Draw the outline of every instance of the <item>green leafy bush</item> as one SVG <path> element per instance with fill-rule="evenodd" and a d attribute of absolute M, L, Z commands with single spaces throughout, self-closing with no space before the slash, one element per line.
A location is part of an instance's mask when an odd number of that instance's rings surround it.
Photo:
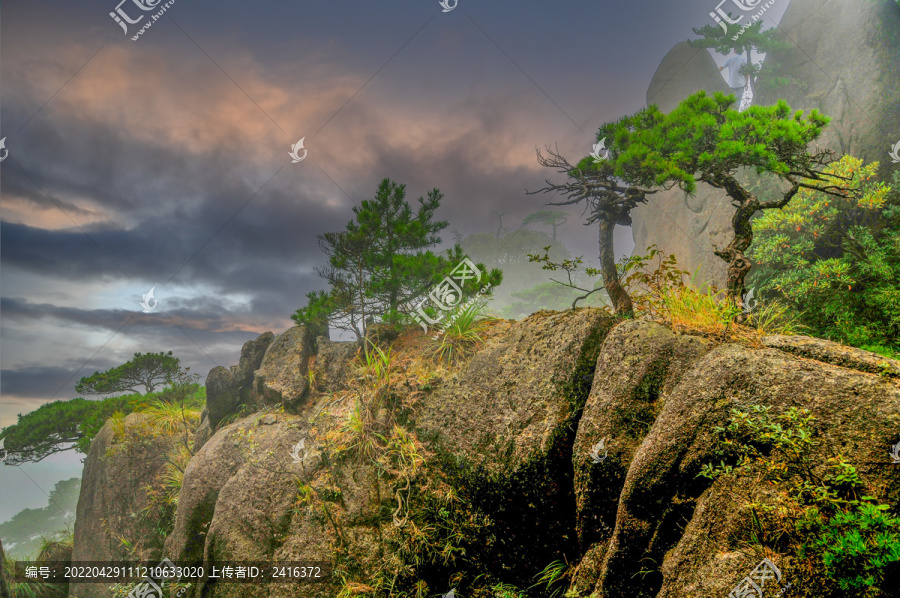
<path fill-rule="evenodd" d="M 754 514 L 752 536 L 760 544 L 775 543 L 775 538 L 789 551 L 808 561 L 808 570 L 824 572 L 825 580 L 810 580 L 823 595 L 864 598 L 889 596 L 886 578 L 889 569 L 900 564 L 900 519 L 887 513 L 890 508 L 873 496 L 854 466 L 840 457 L 829 458 L 823 465 L 814 460 L 813 454 L 818 445 L 811 430 L 816 419 L 806 410 L 793 408 L 780 414 L 773 414 L 769 407 L 754 406 L 746 411 L 733 409 L 729 423 L 714 430 L 720 437 L 719 464 L 705 463 L 699 475 L 711 479 L 740 474 L 757 475 L 759 482 L 771 482 L 781 489 L 780 504 L 753 502 L 746 504 Z M 775 514 L 774 520 L 783 522 L 782 528 L 769 533 L 756 513 Z"/>
<path fill-rule="evenodd" d="M 875 175 L 877 161 L 864 166 L 861 160 L 848 155 L 827 168 L 836 182 L 850 177 L 863 183 L 865 191 L 861 198 L 851 200 L 833 197 L 807 189 L 801 189 L 792 202 L 780 210 L 768 211 L 753 222 L 757 237 L 748 255 L 756 265 L 750 276 L 750 284 L 756 287 L 765 301 L 777 300 L 786 304 L 799 315 L 801 323 L 817 336 L 867 349 L 889 357 L 900 358 L 900 194 L 900 173 L 895 173 L 892 186 L 870 181 Z"/>

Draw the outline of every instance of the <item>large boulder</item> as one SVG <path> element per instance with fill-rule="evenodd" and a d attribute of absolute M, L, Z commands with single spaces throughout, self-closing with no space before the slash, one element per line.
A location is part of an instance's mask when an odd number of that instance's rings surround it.
<path fill-rule="evenodd" d="M 597 309 L 580 309 L 563 312 L 540 311 L 520 322 L 513 322 L 503 333 L 485 343 L 464 368 L 457 380 L 423 396 L 414 423 L 422 438 L 431 438 L 431 448 L 453 463 L 455 485 L 466 490 L 466 497 L 491 524 L 483 530 L 486 537 L 498 538 L 496 543 L 479 547 L 480 553 L 472 558 L 502 561 L 511 575 L 524 578 L 546 565 L 546 555 L 573 552 L 575 541 L 571 470 L 571 448 L 578 419 L 589 392 L 600 344 L 616 321 Z"/>
<path fill-rule="evenodd" d="M 162 538 L 158 533 L 158 523 L 153 516 L 141 515 L 149 507 L 153 507 L 153 498 L 146 487 L 158 485 L 158 478 L 167 463 L 166 456 L 178 441 L 177 437 L 158 434 L 150 425 L 148 415 L 133 413 L 122 420 L 109 420 L 94 438 L 85 461 L 74 529 L 74 544 L 72 560 L 80 562 L 158 560 L 162 557 Z M 80 598 L 106 598 L 110 595 L 106 584 L 71 584 L 68 596 Z"/>
<path fill-rule="evenodd" d="M 773 335 L 762 338 L 762 345 L 778 349 L 792 354 L 859 371 L 879 374 L 888 377 L 900 377 L 900 361 L 890 359 L 869 351 L 829 342 L 824 342 L 820 339 L 796 335 Z"/>
<path fill-rule="evenodd" d="M 241 406 L 250 404 L 255 373 L 262 363 L 265 354 L 275 338 L 273 332 L 267 332 L 254 339 L 246 342 L 243 346 L 238 364 L 229 368 L 218 366 L 212 369 L 207 376 L 206 385 L 207 408 L 202 417 L 202 424 L 195 437 L 195 450 L 203 444 L 223 418 L 238 412 Z"/>
<path fill-rule="evenodd" d="M 299 509 L 298 487 L 309 482 L 322 470 L 321 449 L 310 429 L 306 410 L 301 416 L 288 413 L 258 413 L 223 427 L 197 453 L 186 468 L 174 528 L 166 543 L 166 552 L 174 560 L 199 561 L 332 561 L 332 532 L 318 509 Z M 218 584 L 207 582 L 196 586 L 192 595 L 210 598 L 286 596 L 287 586 L 267 585 Z M 331 583 L 304 585 L 304 596 L 325 598 L 337 594 Z M 311 405 L 308 410 L 320 410 L 323 405 Z M 363 503 L 370 499 L 367 486 Z M 302 438 L 305 447 L 296 447 Z M 323 404 L 329 397 L 320 397 Z"/>
<path fill-rule="evenodd" d="M 209 440 L 213 433 L 213 429 L 208 418 L 208 410 L 204 409 L 201 414 L 201 422 L 194 434 L 192 449 L 195 453 Z"/>
<path fill-rule="evenodd" d="M 504 334 L 487 342 L 470 360 L 456 381 L 443 386 L 424 398 L 421 413 L 416 419 L 416 427 L 427 435 L 433 435 L 443 450 L 466 456 L 475 466 L 482 465 L 492 473 L 510 473 L 522 467 L 537 455 L 547 456 L 563 430 L 579 412 L 586 400 L 601 342 L 614 321 L 598 309 L 583 308 L 564 312 L 541 311 L 509 326 Z"/>
<path fill-rule="evenodd" d="M 241 401 L 241 386 L 230 370 L 222 366 L 217 366 L 210 371 L 205 382 L 206 392 L 206 409 L 209 426 L 214 429 L 223 418 L 238 411 Z"/>
<path fill-rule="evenodd" d="M 885 503 L 900 504 L 900 469 L 889 466 L 888 446 L 897 442 L 900 408 L 897 362 L 807 337 L 775 336 L 751 347 L 681 334 L 653 322 L 612 318 L 593 308 L 562 312 L 539 312 L 521 322 L 497 321 L 482 332 L 484 341 L 466 361 L 440 365 L 433 362 L 434 344 L 417 329 L 408 331 L 393 344 L 390 382 L 348 376 L 354 345 L 319 340 L 320 358 L 313 370 L 317 381 L 293 411 L 269 408 L 218 429 L 186 466 L 172 532 L 160 552 L 155 531 L 119 515 L 146 507 L 146 492 L 131 481 L 130 496 L 119 495 L 118 480 L 158 473 L 118 471 L 129 456 L 113 437 L 112 421 L 98 437 L 87 462 L 85 500 L 98 504 L 99 515 L 80 508 L 75 548 L 88 546 L 103 559 L 116 546 L 111 533 L 144 534 L 139 556 L 187 561 L 318 561 L 335 566 L 347 581 L 302 586 L 201 583 L 186 598 L 322 597 L 363 592 L 389 578 L 403 591 L 446 592 L 451 573 L 459 580 L 461 595 L 486 596 L 501 582 L 524 587 L 555 559 L 573 564 L 570 590 L 581 596 L 681 598 L 725 596 L 761 559 L 745 546 L 749 498 L 766 503 L 779 489 L 742 474 L 711 481 L 697 475 L 705 464 L 718 461 L 721 444 L 715 429 L 727 422 L 731 409 L 765 404 L 780 412 L 796 406 L 809 409 L 816 418 L 817 464 L 838 453 L 853 462 Z M 278 358 L 297 367 L 304 352 L 303 334 L 295 334 L 271 346 L 262 364 L 267 372 L 280 372 Z M 796 587 L 818 574 L 775 550 L 769 555 Z M 143 459 L 167 449 L 149 436 L 133 445 Z M 143 416 L 132 416 L 128 428 L 139 432 Z M 464 557 L 435 567 L 443 555 Z"/>
<path fill-rule="evenodd" d="M 581 550 L 586 555 L 576 572 L 573 585 L 585 594 L 589 593 L 598 579 L 601 563 L 615 524 L 619 498 L 632 461 L 645 437 L 655 422 L 675 384 L 689 367 L 712 348 L 705 339 L 676 333 L 656 323 L 643 321 L 630 321 L 617 326 L 606 337 L 599 355 L 590 394 L 579 423 L 573 449 L 574 485 L 576 500 L 576 529 Z"/>
<path fill-rule="evenodd" d="M 664 112 L 672 111 L 683 99 L 698 91 L 703 90 L 710 95 L 716 92 L 731 93 L 715 62 L 707 49 L 692 47 L 688 42 L 681 42 L 670 50 L 660 63 L 652 78 L 646 94 L 647 105 L 655 104 Z"/>
<path fill-rule="evenodd" d="M 230 371 L 243 391 L 249 391 L 252 385 L 255 372 L 261 365 L 266 352 L 269 347 L 276 337 L 272 332 L 268 331 L 255 339 L 247 342 L 243 345 L 238 365 L 230 367 Z"/>
<path fill-rule="evenodd" d="M 315 352 L 315 340 L 310 330 L 303 326 L 294 326 L 274 339 L 267 348 L 259 368 L 255 373 L 251 395 L 258 405 L 263 406 L 282 405 L 288 409 L 296 410 L 304 403 L 309 391 L 309 359 Z"/>
<path fill-rule="evenodd" d="M 221 489 L 240 467 L 245 465 L 247 456 L 241 449 L 241 432 L 247 427 L 234 423 L 219 430 L 198 450 L 185 469 L 173 531 L 166 540 L 166 552 L 172 560 L 197 561 L 203 558 L 207 533 Z"/>
<path fill-rule="evenodd" d="M 369 458 L 335 456 L 336 447 L 345 442 L 334 438 L 353 412 L 356 395 L 334 391 L 351 383 L 345 375 L 356 344 L 326 343 L 320 337 L 316 387 L 295 413 L 274 411 L 245 418 L 219 430 L 193 458 L 185 473 L 174 530 L 165 548 L 178 559 L 235 560 L 334 560 L 334 550 L 372 571 L 383 561 L 402 562 L 405 557 L 385 538 L 396 537 L 407 523 L 424 515 L 411 513 L 408 490 Z M 571 525 L 571 484 L 567 479 L 569 446 L 577 417 L 587 395 L 601 341 L 614 322 L 598 310 L 584 309 L 562 313 L 542 312 L 523 322 L 497 324 L 499 331 L 460 369 L 427 392 L 417 391 L 418 404 L 406 425 L 443 455 L 461 455 L 455 466 L 480 484 L 515 500 L 506 506 L 491 503 L 483 493 L 477 508 L 497 519 L 496 542 L 478 549 L 501 556 L 508 549 L 516 555 L 506 557 L 511 563 L 541 561 L 544 555 L 526 540 L 537 539 L 554 547 L 570 542 L 562 537 Z M 196 588 L 196 596 L 223 598 L 233 596 L 275 596 L 276 586 L 252 587 L 211 584 Z M 334 596 L 337 590 L 324 584 L 306 587 L 310 596 Z M 383 408 L 372 416 L 388 434 L 394 425 Z M 394 400 L 401 404 L 409 400 L 407 384 L 396 383 Z M 392 359 L 423 358 L 408 347 L 393 353 Z M 268 353 L 263 365 L 275 366 L 273 353 Z M 296 352 L 281 352 L 296 365 Z M 475 546 L 483 543 L 475 538 L 465 540 Z M 523 527 L 525 518 L 536 525 Z"/>
<path fill-rule="evenodd" d="M 267 561 L 332 561 L 331 544 L 326 521 L 319 515 L 310 517 L 295 512 L 299 484 L 317 469 L 315 443 L 308 439 L 300 462 L 293 462 L 292 447 L 307 433 L 297 429 L 299 421 L 289 414 L 278 414 L 275 421 L 262 426 L 260 420 L 243 422 L 246 440 L 253 440 L 242 445 L 244 459 L 229 477 L 223 477 L 207 532 L 203 559 L 209 561 L 233 561 L 244 560 Z M 271 595 L 265 587 L 252 591 L 240 586 L 211 584 L 197 589 L 205 595 L 240 598 Z M 312 587 L 304 596 L 335 595 L 328 587 Z"/>
<path fill-rule="evenodd" d="M 352 363 L 359 349 L 358 342 L 333 342 L 321 335 L 317 340 L 317 353 L 313 370 L 313 378 L 317 388 L 328 388 L 333 391 L 340 390 L 344 388 L 352 370 Z"/>
<path fill-rule="evenodd" d="M 755 349 L 729 343 L 713 348 L 665 333 L 653 335 L 666 340 L 651 342 L 640 337 L 652 332 L 640 326 L 628 331 L 625 324 L 607 339 L 635 358 L 621 364 L 624 370 L 638 369 L 637 376 L 621 372 L 591 395 L 585 410 L 601 420 L 590 425 L 611 436 L 609 463 L 590 471 L 597 479 L 581 480 L 580 489 L 609 484 L 606 473 L 611 470 L 617 485 L 616 515 L 607 538 L 595 535 L 598 544 L 588 549 L 595 572 L 581 571 L 582 579 L 596 578 L 594 590 L 600 597 L 636 597 L 641 591 L 667 598 L 726 595 L 760 560 L 752 551 L 743 550 L 741 529 L 748 519 L 744 497 L 749 495 L 747 478 L 721 478 L 710 486 L 697 476 L 704 464 L 715 461 L 719 444 L 715 428 L 726 424 L 732 409 L 760 405 L 772 407 L 777 413 L 795 407 L 808 408 L 816 419 L 817 463 L 826 464 L 828 457 L 841 453 L 856 464 L 860 473 L 884 489 L 888 503 L 900 499 L 900 484 L 896 478 L 891 482 L 886 448 L 896 432 L 900 411 L 900 391 L 889 376 L 858 371 L 768 348 Z M 645 401 L 643 388 L 658 388 L 657 416 L 646 420 L 650 428 L 638 439 L 620 441 L 621 430 L 609 427 L 620 420 L 615 411 L 592 402 L 624 401 L 630 393 L 632 410 Z M 647 366 L 635 364 L 636 356 L 665 366 L 660 372 L 640 374 Z M 658 570 L 642 584 L 634 584 L 647 563 L 660 563 Z M 819 355 L 835 354 L 838 350 L 832 342 L 808 340 L 806 345 L 819 344 Z M 787 578 L 801 573 L 792 569 L 789 560 L 775 558 Z M 666 363 L 656 359 L 667 344 L 673 358 Z M 749 487 L 762 502 L 769 489 Z M 601 517 L 607 517 L 610 511 L 600 499 Z M 614 392 L 618 378 L 627 382 Z M 585 447 L 599 434 L 593 432 Z M 633 353 L 628 347 L 645 348 Z M 635 386 L 632 377 L 643 381 Z"/>

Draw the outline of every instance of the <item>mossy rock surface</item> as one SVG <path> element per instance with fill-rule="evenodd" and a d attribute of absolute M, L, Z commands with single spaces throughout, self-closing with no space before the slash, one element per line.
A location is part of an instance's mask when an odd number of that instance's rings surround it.
<path fill-rule="evenodd" d="M 549 453 L 557 435 L 580 414 L 593 378 L 596 358 L 605 335 L 616 322 L 599 310 L 587 308 L 563 312 L 539 312 L 509 327 L 504 334 L 489 341 L 470 360 L 455 382 L 441 386 L 424 398 L 414 426 L 424 434 L 436 438 L 436 445 L 442 450 L 462 456 L 473 466 L 482 466 L 491 473 L 511 473 L 537 457 Z"/>
<path fill-rule="evenodd" d="M 647 595 L 674 598 L 725 596 L 762 559 L 746 545 L 746 501 L 733 498 L 747 495 L 745 477 L 720 478 L 712 485 L 698 474 L 705 463 L 716 462 L 719 437 L 714 428 L 726 425 L 732 408 L 746 410 L 755 405 L 767 406 L 779 414 L 793 407 L 808 409 L 815 418 L 815 439 L 819 446 L 813 460 L 824 467 L 829 457 L 840 454 L 857 465 L 858 472 L 873 483 L 884 501 L 897 507 L 900 494 L 900 472 L 890 468 L 888 448 L 900 422 L 900 389 L 887 377 L 802 358 L 772 348 L 757 349 L 726 343 L 696 358 L 668 392 L 656 419 L 631 458 L 617 503 L 615 525 L 594 590 L 599 596 L 612 597 Z M 636 590 L 634 579 L 648 563 L 656 563 L 642 578 L 645 582 Z"/>
<path fill-rule="evenodd" d="M 778 487 L 761 488 L 745 475 L 711 481 L 696 475 L 719 455 L 716 428 L 727 423 L 731 409 L 763 404 L 779 413 L 798 406 L 815 415 L 816 460 L 841 454 L 856 466 L 884 502 L 900 509 L 900 467 L 891 467 L 888 447 L 900 440 L 900 390 L 895 377 L 863 360 L 832 359 L 846 353 L 834 343 L 798 338 L 779 348 L 718 344 L 645 321 L 611 319 L 597 309 L 539 313 L 521 322 L 498 321 L 483 334 L 485 341 L 468 360 L 452 365 L 435 363 L 431 343 L 418 329 L 403 332 L 393 343 L 391 375 L 383 381 L 346 347 L 327 347 L 312 371 L 323 373 L 293 413 L 276 404 L 215 431 L 190 461 L 185 472 L 174 525 L 163 549 L 146 554 L 178 560 L 322 560 L 344 574 L 323 584 L 288 585 L 211 584 L 196 588 L 185 598 L 335 596 L 341 591 L 373 595 L 372 586 L 395 583 L 394 591 L 438 596 L 455 587 L 459 596 L 494 598 L 496 583 L 528 588 L 543 568 L 555 561 L 569 562 L 570 574 L 560 585 L 579 596 L 682 598 L 725 596 L 762 558 L 746 543 L 749 514 L 744 496 L 774 501 Z M 75 549 L 108 541 L 97 520 L 143 505 L 139 487 L 167 446 L 152 435 L 141 437 L 141 416 L 129 416 L 135 442 L 121 445 L 109 424 L 95 439 L 86 466 L 86 483 L 95 490 L 82 493 Z M 405 470 L 396 456 L 384 458 L 389 437 L 409 437 L 402 449 L 420 451 L 423 461 Z M 768 551 L 788 579 L 806 580 L 793 554 Z M 131 497 L 95 487 L 112 473 L 132 482 Z M 132 467 L 123 447 L 143 451 Z M 605 444 L 598 464 L 591 453 L 601 439 Z M 287 369 L 297 355 L 293 354 L 272 367 Z M 359 443 L 376 440 L 374 449 Z"/>
<path fill-rule="evenodd" d="M 167 463 L 165 457 L 179 441 L 175 437 L 158 434 L 152 427 L 148 416 L 140 413 L 131 413 L 120 422 L 109 420 L 94 438 L 86 458 L 76 514 L 72 560 L 81 562 L 154 560 L 161 558 L 163 538 L 159 536 L 156 522 L 141 517 L 140 513 L 150 505 L 151 499 L 148 489 L 159 483 L 159 476 Z M 70 595 L 80 598 L 108 598 L 106 586 L 101 584 L 71 584 Z"/>

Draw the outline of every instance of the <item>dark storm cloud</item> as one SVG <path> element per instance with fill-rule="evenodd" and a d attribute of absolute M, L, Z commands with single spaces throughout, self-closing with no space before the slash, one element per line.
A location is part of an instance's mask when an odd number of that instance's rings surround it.
<path fill-rule="evenodd" d="M 0 238 L 5 280 L 2 302 L 6 362 L 21 349 L 47 343 L 59 326 L 98 343 L 87 348 L 76 343 L 62 365 L 39 367 L 36 359 L 3 371 L 3 392 L 25 396 L 43 395 L 47 386 L 42 376 L 85 375 L 126 361 L 135 345 L 143 351 L 176 350 L 202 374 L 214 363 L 235 363 L 241 343 L 265 330 L 282 331 L 308 291 L 325 288 L 312 269 L 324 261 L 314 235 L 341 229 L 352 216 L 350 206 L 370 197 L 384 176 L 405 184 L 410 202 L 437 186 L 446 196 L 437 217 L 451 222 L 443 241 L 452 242 L 452 229 L 465 233 L 497 230 L 499 211 L 507 228 L 517 229 L 526 214 L 541 209 L 551 197 L 525 195 L 556 174 L 537 168 L 534 148 L 556 143 L 571 158 L 588 152 L 597 125 L 641 107 L 648 82 L 662 55 L 708 17 L 708 0 L 679 3 L 571 3 L 570 9 L 503 3 L 462 4 L 452 15 L 439 15 L 436 2 L 357 3 L 352 10 L 334 3 L 176 3 L 170 17 L 133 44 L 108 17 L 115 0 L 4 2 L 2 122 L 12 155 L 3 165 L 3 209 Z M 595 255 L 595 232 L 580 226 L 580 210 L 570 210 L 572 216 L 560 235 L 576 255 Z M 72 306 L 83 286 L 134 296 L 122 308 Z M 139 314 L 136 298 L 156 284 L 160 313 Z M 290 165 L 287 149 L 305 134 L 309 159 Z M 125 322 L 123 346 L 99 345 Z M 28 338 L 25 327 L 37 327 L 39 338 Z M 78 366 L 101 348 L 85 368 Z"/>
<path fill-rule="evenodd" d="M 509 94 L 495 106 L 473 100 L 460 102 L 454 115 L 420 115 L 448 133 L 431 142 L 411 139 L 402 120 L 374 117 L 385 98 L 366 98 L 347 106 L 319 140 L 308 145 L 318 152 L 301 168 L 278 169 L 286 163 L 285 146 L 262 115 L 256 114 L 248 135 L 226 117 L 205 121 L 213 137 L 193 145 L 175 124 L 148 124 L 132 108 L 105 121 L 79 103 L 67 99 L 45 109 L 20 137 L 13 167 L 7 169 L 6 201 L 28 218 L 0 223 L 4 265 L 65 284 L 117 284 L 151 280 L 164 307 L 161 313 L 143 314 L 131 309 L 89 309 L 5 296 L 1 305 L 8 322 L 58 322 L 64 326 L 116 333 L 152 351 L 172 348 L 193 356 L 198 372 L 234 360 L 239 345 L 268 327 L 280 332 L 307 292 L 324 286 L 311 270 L 323 260 L 314 235 L 341 228 L 353 216 L 348 207 L 371 196 L 380 179 L 386 176 L 407 184 L 410 202 L 437 186 L 447 195 L 439 215 L 464 233 L 496 229 L 494 211 L 506 212 L 513 225 L 544 202 L 523 196 L 529 174 L 518 157 L 505 164 L 511 152 L 532 158 L 535 140 L 526 135 L 510 141 L 509 130 L 523 130 L 516 110 L 534 111 L 535 98 Z M 127 361 L 129 350 L 109 349 L 84 367 L 71 370 L 53 391 L 69 379 Z M 26 380 L 33 367 L 10 371 L 13 387 L 3 381 L 4 393 L 43 396 L 46 389 L 36 384 L 29 393 Z M 192 297 L 165 296 L 167 282 L 175 274 L 174 285 L 212 289 Z M 103 81 L 65 93 L 102 95 Z M 354 154 L 365 149 L 369 158 L 361 169 Z M 236 292 L 249 297 L 242 305 L 227 297 Z M 15 96 L 14 100 L 34 105 L 34 98 Z M 532 168 L 529 179 L 539 182 Z M 425 142 L 428 152 L 416 149 Z M 344 148 L 352 148 L 346 161 Z"/>
<path fill-rule="evenodd" d="M 144 313 L 139 310 L 111 309 L 82 309 L 70 307 L 63 307 L 45 303 L 31 303 L 24 299 L 4 297 L 0 299 L 0 310 L 6 318 L 12 321 L 29 319 L 36 320 L 52 319 L 58 322 L 81 325 L 96 329 L 115 331 L 127 324 L 130 330 L 149 329 L 166 329 L 175 323 L 190 332 L 249 332 L 240 328 L 239 321 L 240 316 L 249 314 L 250 304 L 243 309 L 214 297 L 203 297 L 186 300 L 175 298 L 168 300 L 158 312 Z"/>
<path fill-rule="evenodd" d="M 314 235 L 329 220 L 339 224 L 335 213 L 314 200 L 303 200 L 301 190 L 289 196 L 276 179 L 263 186 L 279 167 L 273 164 L 261 172 L 239 174 L 234 164 L 215 160 L 215 156 L 189 156 L 173 148 L 132 147 L 126 166 L 113 168 L 104 148 L 124 145 L 119 133 L 107 128 L 104 135 L 85 146 L 76 159 L 61 161 L 53 153 L 54 144 L 33 132 L 28 152 L 16 158 L 23 168 L 7 168 L 4 192 L 15 198 L 18 192 L 37 205 L 73 216 L 65 230 L 50 230 L 5 222 L 2 241 L 5 262 L 43 274 L 71 278 L 123 276 L 148 279 L 168 279 L 209 241 L 215 255 L 198 255 L 185 274 L 198 281 L 221 280 L 236 259 L 303 268 L 302 257 L 313 257 L 316 247 Z M 64 131 L 76 139 L 91 126 L 61 122 L 54 135 Z M 94 209 L 80 209 L 62 197 L 89 197 Z M 104 215 L 99 221 L 75 223 L 80 215 Z"/>
<path fill-rule="evenodd" d="M 28 135 L 26 148 L 17 159 L 23 169 L 11 168 L 11 196 L 18 191 L 54 210 L 61 197 L 89 197 L 94 208 L 70 214 L 106 214 L 104 219 L 56 230 L 3 222 L 2 240 L 5 263 L 33 273 L 82 282 L 120 277 L 165 282 L 177 271 L 176 283 L 211 284 L 223 292 L 246 292 L 268 295 L 289 291 L 284 300 L 271 306 L 292 311 L 307 291 L 322 287 L 310 270 L 323 261 L 314 236 L 318 233 L 341 228 L 351 215 L 348 204 L 370 196 L 383 173 L 407 184 L 410 201 L 438 185 L 447 194 L 441 215 L 465 232 L 495 228 L 495 210 L 516 215 L 507 222 L 519 222 L 522 216 L 540 207 L 545 199 L 524 197 L 524 181 L 540 179 L 520 168 L 483 167 L 494 159 L 503 129 L 516 126 L 509 114 L 515 107 L 512 96 L 502 103 L 506 110 L 476 105 L 458 108 L 467 114 L 469 132 L 435 147 L 437 155 L 424 155 L 399 146 L 376 153 L 366 172 L 342 170 L 340 163 L 323 163 L 341 189 L 312 167 L 301 180 L 294 171 L 284 170 L 266 184 L 257 162 L 244 166 L 222 157 L 249 151 L 243 144 L 217 144 L 204 155 L 129 139 L 128 129 L 74 118 L 50 109 L 44 117 L 55 116 L 52 126 L 35 126 Z M 370 131 L 362 131 L 365 146 L 383 145 L 390 132 L 373 123 Z M 341 113 L 345 127 L 364 119 L 372 107 L 353 105 Z M 57 150 L 66 138 L 83 140 L 83 148 L 62 160 Z M 311 177 L 330 192 L 315 191 L 314 196 L 301 185 Z M 321 200 L 328 195 L 343 205 L 329 206 Z M 533 153 L 533 145 L 520 144 L 519 152 Z"/>
<path fill-rule="evenodd" d="M 30 366 L 12 369 L 5 368 L 0 371 L 3 392 L 10 395 L 39 396 L 48 398 L 54 393 L 65 383 L 75 375 L 76 370 L 62 367 Z"/>

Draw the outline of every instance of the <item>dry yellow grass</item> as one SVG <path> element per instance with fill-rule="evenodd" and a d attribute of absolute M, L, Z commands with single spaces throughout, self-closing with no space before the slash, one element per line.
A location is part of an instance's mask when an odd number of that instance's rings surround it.
<path fill-rule="evenodd" d="M 658 321 L 670 326 L 676 331 L 704 336 L 715 340 L 737 342 L 757 347 L 762 346 L 762 337 L 778 334 L 796 334 L 800 332 L 800 326 L 788 314 L 788 309 L 777 304 L 763 305 L 755 312 L 741 318 L 743 311 L 728 300 L 724 293 L 711 287 L 704 291 L 689 284 L 681 287 L 669 289 L 662 292 L 659 299 Z"/>

